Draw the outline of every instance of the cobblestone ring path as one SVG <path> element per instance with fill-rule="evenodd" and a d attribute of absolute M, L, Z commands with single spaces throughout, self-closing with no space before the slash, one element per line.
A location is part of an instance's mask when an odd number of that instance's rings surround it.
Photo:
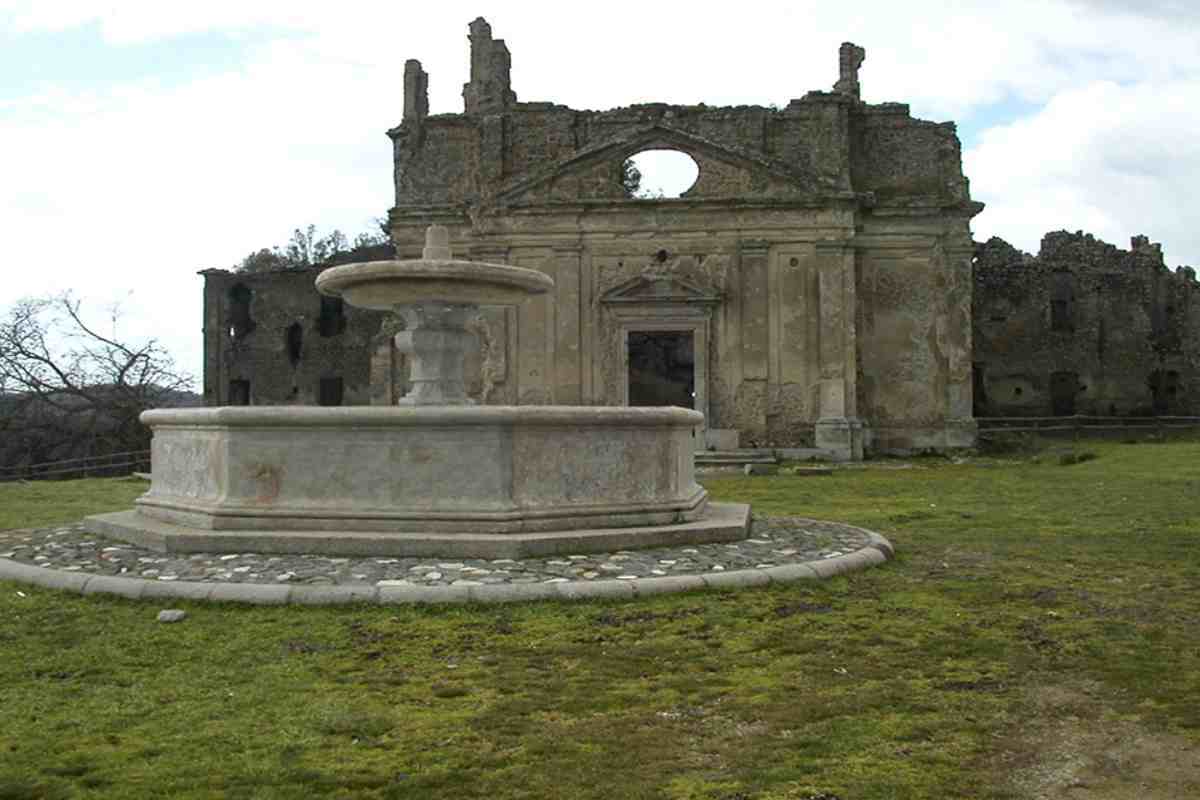
<path fill-rule="evenodd" d="M 893 547 L 883 536 L 850 525 L 793 517 L 754 516 L 750 538 L 739 542 L 520 559 L 437 559 L 255 554 L 177 554 L 157 552 L 86 532 L 80 524 L 0 531 L 0 578 L 75 591 L 137 597 L 204 599 L 261 603 L 418 602 L 498 602 L 553 598 L 630 597 L 703 588 L 730 588 L 826 577 L 879 564 L 893 556 Z"/>

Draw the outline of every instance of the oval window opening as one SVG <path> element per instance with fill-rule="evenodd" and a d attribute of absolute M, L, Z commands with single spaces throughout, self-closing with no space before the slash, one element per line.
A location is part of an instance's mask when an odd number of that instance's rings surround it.
<path fill-rule="evenodd" d="M 636 153 L 623 163 L 622 184 L 628 197 L 639 199 L 666 199 L 679 198 L 695 184 L 699 173 L 699 167 L 692 157 L 680 151 L 663 149 L 651 149 Z"/>

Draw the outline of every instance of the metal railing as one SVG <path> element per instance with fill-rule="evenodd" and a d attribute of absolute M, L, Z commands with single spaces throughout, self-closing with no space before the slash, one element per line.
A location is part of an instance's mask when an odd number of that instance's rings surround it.
<path fill-rule="evenodd" d="M 63 479 L 89 477 L 109 477 L 125 475 L 140 471 L 150 472 L 150 450 L 140 450 L 114 453 L 99 456 L 71 459 L 65 459 L 34 464 L 5 467 L 0 467 L 0 482 L 23 480 Z"/>

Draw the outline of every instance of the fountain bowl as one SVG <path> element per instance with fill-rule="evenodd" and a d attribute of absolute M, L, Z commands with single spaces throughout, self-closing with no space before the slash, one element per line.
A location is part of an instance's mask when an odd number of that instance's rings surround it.
<path fill-rule="evenodd" d="M 398 307 L 435 302 L 452 305 L 519 304 L 531 295 L 545 293 L 553 287 L 553 280 L 547 275 L 535 270 L 504 265 L 448 259 L 396 260 L 348 264 L 324 270 L 316 279 L 317 290 L 328 295 L 341 296 L 349 305 L 376 310 L 391 310 Z"/>

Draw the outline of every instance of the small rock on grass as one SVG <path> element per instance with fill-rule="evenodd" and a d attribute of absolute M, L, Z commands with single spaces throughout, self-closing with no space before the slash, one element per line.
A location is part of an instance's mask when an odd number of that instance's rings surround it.
<path fill-rule="evenodd" d="M 184 620 L 187 615 L 185 611 L 176 609 L 166 609 L 159 612 L 157 616 L 157 621 L 163 623 L 176 623 Z"/>

